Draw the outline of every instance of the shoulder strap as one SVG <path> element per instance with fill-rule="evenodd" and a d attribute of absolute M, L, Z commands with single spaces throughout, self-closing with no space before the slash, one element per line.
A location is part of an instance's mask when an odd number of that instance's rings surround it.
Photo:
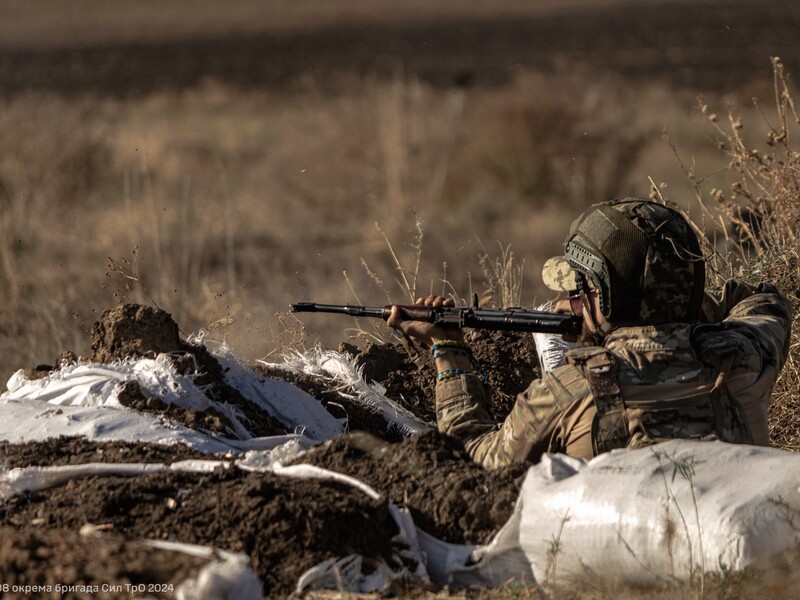
<path fill-rule="evenodd" d="M 617 448 L 627 447 L 631 437 L 629 430 L 625 403 L 620 391 L 617 375 L 617 365 L 615 356 L 603 347 L 591 347 L 573 351 L 568 354 L 568 361 L 581 371 L 588 383 L 596 409 L 596 414 L 592 423 L 592 442 L 594 456 Z"/>

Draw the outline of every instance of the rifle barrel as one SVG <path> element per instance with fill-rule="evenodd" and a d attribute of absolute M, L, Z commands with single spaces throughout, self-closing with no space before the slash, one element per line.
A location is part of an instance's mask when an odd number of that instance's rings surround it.
<path fill-rule="evenodd" d="M 292 304 L 292 312 L 318 312 L 344 314 L 355 317 L 388 318 L 385 307 L 371 307 L 352 305 L 336 305 L 301 302 Z"/>
<path fill-rule="evenodd" d="M 569 334 L 578 335 L 582 327 L 582 320 L 572 315 L 542 311 L 507 309 L 480 309 L 476 312 L 469 312 L 464 319 L 464 327 L 512 331 Z"/>
<path fill-rule="evenodd" d="M 398 305 L 404 318 L 432 322 L 445 327 L 465 327 L 469 328 L 568 334 L 576 335 L 580 333 L 582 325 L 581 319 L 572 315 L 521 309 L 481 309 L 470 307 L 448 307 L 432 308 L 416 305 Z M 355 317 L 364 317 L 388 319 L 391 312 L 391 305 L 383 307 L 372 307 L 352 305 L 334 305 L 303 302 L 292 304 L 292 312 L 318 312 L 344 314 Z"/>

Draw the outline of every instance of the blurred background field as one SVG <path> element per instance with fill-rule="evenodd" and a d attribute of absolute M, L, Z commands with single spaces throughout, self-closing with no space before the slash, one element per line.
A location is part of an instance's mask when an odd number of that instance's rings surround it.
<path fill-rule="evenodd" d="M 39 363 L 52 363 L 63 347 L 87 355 L 88 329 L 101 312 L 123 299 L 153 303 L 169 311 L 187 334 L 205 328 L 248 360 L 263 357 L 298 340 L 300 324 L 285 313 L 292 301 L 388 303 L 378 277 L 396 301 L 405 301 L 395 280 L 406 276 L 421 294 L 483 292 L 509 261 L 522 272 L 518 301 L 529 306 L 548 298 L 538 281 L 542 262 L 558 251 L 570 221 L 589 203 L 626 195 L 648 196 L 654 183 L 665 197 L 690 211 L 695 193 L 664 134 L 698 174 L 711 174 L 702 189 L 722 188 L 732 180 L 712 129 L 696 98 L 700 95 L 722 115 L 730 103 L 748 126 L 741 133 L 754 144 L 764 142 L 763 119 L 775 118 L 771 56 L 781 56 L 789 73 L 800 71 L 800 4 L 790 1 L 573 0 L 466 2 L 451 0 L 399 3 L 386 0 L 215 1 L 0 0 L 0 377 Z M 305 341 L 336 347 L 354 324 L 335 317 L 306 316 Z"/>

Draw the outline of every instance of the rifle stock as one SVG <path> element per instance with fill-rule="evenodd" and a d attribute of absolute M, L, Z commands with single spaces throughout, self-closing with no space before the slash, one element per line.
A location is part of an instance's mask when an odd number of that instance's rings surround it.
<path fill-rule="evenodd" d="M 475 307 L 427 307 L 419 305 L 397 305 L 403 318 L 428 322 L 443 326 L 450 327 L 565 334 L 579 335 L 582 325 L 582 320 L 572 315 L 519 308 L 497 309 L 490 309 Z M 314 312 L 344 314 L 349 316 L 388 319 L 392 306 L 372 307 L 353 305 L 333 305 L 305 302 L 292 304 L 292 312 Z"/>

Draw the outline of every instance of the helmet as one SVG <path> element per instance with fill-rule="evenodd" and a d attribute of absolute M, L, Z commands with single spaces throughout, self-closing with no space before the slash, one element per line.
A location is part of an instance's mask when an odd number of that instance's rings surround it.
<path fill-rule="evenodd" d="M 554 290 L 595 288 L 599 292 L 601 312 L 612 327 L 631 325 L 654 325 L 672 322 L 693 322 L 698 319 L 705 283 L 705 265 L 697 237 L 686 219 L 677 211 L 658 203 L 638 198 L 623 198 L 593 205 L 572 223 L 565 245 L 564 256 L 548 259 L 543 271 L 544 283 Z"/>

